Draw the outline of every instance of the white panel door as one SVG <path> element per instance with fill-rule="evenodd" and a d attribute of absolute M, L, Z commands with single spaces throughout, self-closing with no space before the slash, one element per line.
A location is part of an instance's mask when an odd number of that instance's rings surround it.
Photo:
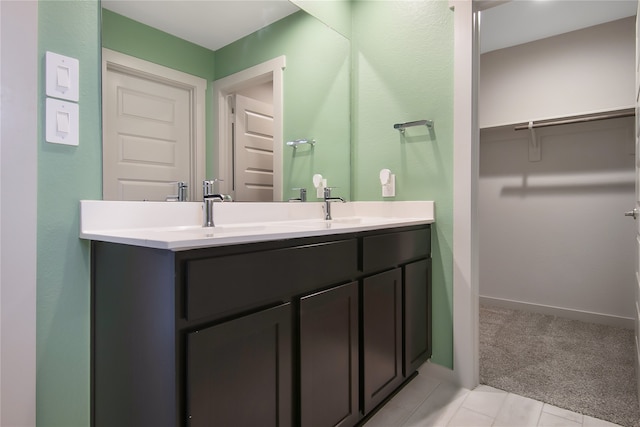
<path fill-rule="evenodd" d="M 235 119 L 236 117 L 234 152 L 235 201 L 254 201 L 258 202 L 274 200 L 274 137 L 273 105 L 239 95 L 235 95 Z"/>
<path fill-rule="evenodd" d="M 119 70 L 107 69 L 104 86 L 103 113 L 103 199 L 108 200 L 165 200 L 168 195 L 176 194 L 176 181 L 190 182 L 191 136 L 192 113 L 190 94 L 188 90 L 164 81 L 151 79 Z"/>

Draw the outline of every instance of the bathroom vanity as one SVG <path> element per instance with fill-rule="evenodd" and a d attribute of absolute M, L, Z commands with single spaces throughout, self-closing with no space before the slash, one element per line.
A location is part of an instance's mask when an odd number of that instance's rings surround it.
<path fill-rule="evenodd" d="M 334 221 L 293 220 L 225 225 L 223 217 L 219 231 L 179 226 L 128 229 L 116 226 L 100 231 L 95 230 L 96 220 L 83 221 L 81 237 L 92 240 L 92 417 L 94 426 L 353 426 L 362 421 L 410 378 L 431 354 L 431 229 L 433 205 L 424 215 L 399 217 L 341 216 L 337 208 Z M 153 239 L 158 232 L 178 237 Z"/>

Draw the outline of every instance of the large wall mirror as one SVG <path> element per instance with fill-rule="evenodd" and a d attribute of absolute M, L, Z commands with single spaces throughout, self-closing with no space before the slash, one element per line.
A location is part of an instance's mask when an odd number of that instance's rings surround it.
<path fill-rule="evenodd" d="M 348 1 L 272 0 L 249 1 L 217 0 L 202 1 L 102 0 L 103 98 L 103 198 L 110 200 L 162 200 L 178 195 L 177 182 L 186 182 L 188 200 L 202 200 L 202 179 L 220 179 L 219 192 L 232 196 L 237 201 L 284 201 L 298 197 L 300 188 L 307 188 L 308 200 L 316 200 L 312 177 L 321 173 L 336 195 L 349 199 L 351 194 L 350 101 L 350 78 L 349 5 Z"/>

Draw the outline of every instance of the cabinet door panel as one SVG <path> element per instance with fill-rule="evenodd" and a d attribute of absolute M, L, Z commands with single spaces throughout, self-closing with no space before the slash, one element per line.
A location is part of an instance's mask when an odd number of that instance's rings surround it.
<path fill-rule="evenodd" d="M 189 334 L 187 338 L 187 400 L 188 422 L 190 426 L 248 426 L 291 426 L 291 316 L 290 304 L 280 306 Z"/>
<path fill-rule="evenodd" d="M 409 376 L 423 363 L 431 356 L 432 347 L 431 330 L 431 258 L 409 264 L 404 267 L 405 277 L 404 301 L 405 307 L 404 320 L 405 324 L 404 375 Z"/>
<path fill-rule="evenodd" d="M 387 396 L 402 382 L 402 319 L 401 314 L 402 306 L 401 269 L 396 269 L 366 278 L 363 282 L 363 340 L 364 362 L 364 400 L 365 412 L 369 411 L 379 404 Z"/>
<path fill-rule="evenodd" d="M 355 282 L 305 297 L 300 302 L 300 370 L 301 392 L 301 425 L 318 427 L 353 426 L 359 420 L 358 401 L 359 388 L 358 383 L 359 375 L 358 370 L 358 283 Z"/>

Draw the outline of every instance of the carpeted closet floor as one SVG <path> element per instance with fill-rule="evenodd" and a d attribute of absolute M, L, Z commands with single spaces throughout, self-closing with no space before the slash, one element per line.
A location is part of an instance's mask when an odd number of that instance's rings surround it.
<path fill-rule="evenodd" d="M 634 346 L 634 334 L 632 330 L 565 319 L 552 316 L 516 310 L 486 306 L 480 306 L 480 383 L 567 409 L 629 427 L 640 427 L 640 411 L 637 397 Z"/>

